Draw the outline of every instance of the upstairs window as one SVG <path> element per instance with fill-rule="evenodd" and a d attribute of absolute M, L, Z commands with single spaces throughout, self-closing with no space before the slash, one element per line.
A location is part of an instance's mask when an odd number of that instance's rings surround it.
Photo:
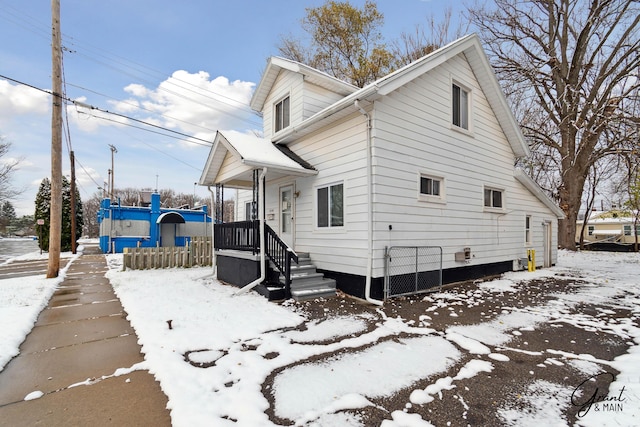
<path fill-rule="evenodd" d="M 489 188 L 484 188 L 484 206 L 488 208 L 494 208 L 499 209 L 503 208 L 503 191 L 495 189 Z"/>
<path fill-rule="evenodd" d="M 343 185 L 342 183 L 316 189 L 317 191 L 317 226 L 321 228 L 330 227 L 338 227 L 344 225 Z"/>
<path fill-rule="evenodd" d="M 275 105 L 275 133 L 289 126 L 290 124 L 290 98 L 286 97 Z"/>
<path fill-rule="evenodd" d="M 469 128 L 469 92 L 453 82 L 452 87 L 452 123 L 456 126 L 468 130 Z"/>

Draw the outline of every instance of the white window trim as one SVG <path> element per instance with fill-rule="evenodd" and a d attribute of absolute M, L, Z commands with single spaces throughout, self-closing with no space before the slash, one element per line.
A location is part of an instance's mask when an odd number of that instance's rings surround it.
<path fill-rule="evenodd" d="M 335 181 L 326 184 L 318 185 L 314 187 L 313 201 L 314 207 L 314 217 L 313 221 L 314 225 L 314 230 L 320 232 L 325 233 L 329 233 L 344 232 L 347 223 L 346 206 L 346 185 L 345 181 Z M 319 209 L 318 202 L 318 190 L 324 188 L 329 188 L 329 189 L 333 186 L 339 185 L 342 184 L 343 188 L 343 225 L 339 226 L 333 226 L 330 224 L 330 216 L 329 218 L 329 225 L 325 227 L 320 227 L 318 224 L 318 213 Z M 328 214 L 330 215 L 330 208 Z M 330 189 L 329 192 L 330 195 Z"/>
<path fill-rule="evenodd" d="M 471 136 L 474 134 L 473 128 L 474 118 L 474 112 L 473 91 L 470 84 L 465 83 L 460 79 L 450 75 L 449 94 L 450 92 L 449 101 L 449 124 L 451 129 L 464 134 Z M 453 85 L 456 85 L 466 92 L 468 96 L 467 103 L 468 123 L 468 127 L 464 128 L 456 125 L 453 122 L 453 113 L 452 109 L 453 105 Z"/>
<path fill-rule="evenodd" d="M 285 130 L 291 126 L 291 97 L 289 92 L 279 98 L 274 102 L 272 107 L 273 121 L 273 133 L 276 134 Z M 283 126 L 281 129 L 277 130 L 278 119 L 277 114 L 277 105 L 283 102 L 287 97 L 289 100 L 289 123 L 287 126 Z"/>
<path fill-rule="evenodd" d="M 525 244 L 528 245 L 532 245 L 533 240 L 532 237 L 532 215 L 526 214 L 525 217 Z"/>
<path fill-rule="evenodd" d="M 439 203 L 446 204 L 445 178 L 437 175 L 426 172 L 419 172 L 417 178 L 417 197 L 418 201 L 424 202 Z M 438 195 L 423 194 L 420 190 L 421 186 L 421 178 L 427 178 L 439 181 L 440 187 L 440 194 Z"/>
<path fill-rule="evenodd" d="M 489 212 L 493 212 L 502 213 L 506 212 L 506 193 L 504 189 L 495 186 L 485 185 L 482 190 L 482 204 L 484 211 Z M 502 205 L 501 207 L 485 206 L 484 203 L 484 194 L 485 190 L 497 191 L 502 193 L 501 201 Z"/>

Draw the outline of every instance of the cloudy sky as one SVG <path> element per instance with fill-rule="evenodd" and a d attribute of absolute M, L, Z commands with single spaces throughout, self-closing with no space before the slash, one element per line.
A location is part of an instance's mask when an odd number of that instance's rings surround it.
<path fill-rule="evenodd" d="M 111 167 L 111 145 L 115 146 L 114 161 L 115 187 L 171 188 L 178 192 L 207 197 L 206 189 L 193 185 L 199 179 L 215 130 L 261 131 L 261 120 L 249 107 L 249 101 L 269 56 L 277 54 L 277 45 L 282 35 L 300 34 L 300 22 L 307 8 L 321 5 L 323 0 L 189 0 L 182 2 L 166 0 L 61 0 L 61 21 L 66 97 L 79 102 L 68 106 L 63 147 L 63 173 L 69 175 L 69 149 L 75 152 L 77 181 L 83 200 L 92 197 L 108 180 L 108 172 Z M 50 96 L 41 90 L 51 89 L 51 2 L 47 0 L 0 0 L 0 136 L 12 144 L 10 158 L 21 158 L 20 165 L 13 178 L 14 186 L 25 190 L 13 203 L 18 215 L 33 214 L 36 191 L 43 178 L 50 176 L 51 124 Z M 413 30 L 431 15 L 440 16 L 452 2 L 445 0 L 377 0 L 378 8 L 385 16 L 384 36 L 390 40 Z M 127 116 L 177 132 L 172 133 L 131 120 Z M 365 0 L 352 0 L 352 4 L 361 6 Z M 105 114 L 100 109 L 121 115 Z"/>

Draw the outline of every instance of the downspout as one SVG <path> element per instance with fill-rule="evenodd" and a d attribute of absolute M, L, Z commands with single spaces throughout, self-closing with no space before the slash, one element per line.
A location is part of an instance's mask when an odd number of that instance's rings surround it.
<path fill-rule="evenodd" d="M 243 293 L 252 289 L 256 286 L 264 281 L 266 277 L 265 248 L 265 220 L 264 199 L 265 195 L 264 188 L 264 182 L 267 171 L 267 167 L 263 167 L 262 171 L 259 176 L 259 187 L 258 192 L 262 199 L 260 202 L 258 207 L 259 211 L 259 230 L 260 252 L 260 277 L 252 282 L 239 289 L 235 294 L 236 295 Z"/>
<path fill-rule="evenodd" d="M 211 242 L 212 250 L 212 272 L 215 278 L 217 272 L 216 270 L 217 266 L 217 260 L 215 248 L 214 235 L 215 219 L 216 219 L 214 214 L 211 223 L 211 232 L 212 244 Z M 212 189 L 210 185 L 208 185 L 207 188 L 210 193 L 210 199 L 212 211 L 215 212 L 214 201 L 214 194 Z M 206 213 L 205 215 L 205 228 L 206 226 Z"/>
<path fill-rule="evenodd" d="M 383 301 L 370 298 L 373 255 L 373 232 L 372 185 L 372 164 L 371 129 L 371 117 L 362 107 L 356 98 L 354 105 L 366 119 L 366 146 L 367 168 L 367 201 L 369 214 L 367 223 L 368 239 L 368 246 L 367 263 L 365 281 L 365 297 L 366 301 L 373 304 L 383 306 Z"/>

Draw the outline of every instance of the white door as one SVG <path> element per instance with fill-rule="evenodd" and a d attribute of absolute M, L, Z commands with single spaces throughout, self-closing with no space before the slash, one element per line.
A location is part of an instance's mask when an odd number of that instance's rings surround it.
<path fill-rule="evenodd" d="M 552 267 L 552 231 L 551 222 L 545 221 L 543 225 L 544 250 L 543 267 Z"/>
<path fill-rule="evenodd" d="M 289 247 L 293 249 L 294 221 L 294 208 L 295 210 L 293 194 L 293 185 L 289 185 L 280 188 L 280 229 L 279 236 Z"/>

